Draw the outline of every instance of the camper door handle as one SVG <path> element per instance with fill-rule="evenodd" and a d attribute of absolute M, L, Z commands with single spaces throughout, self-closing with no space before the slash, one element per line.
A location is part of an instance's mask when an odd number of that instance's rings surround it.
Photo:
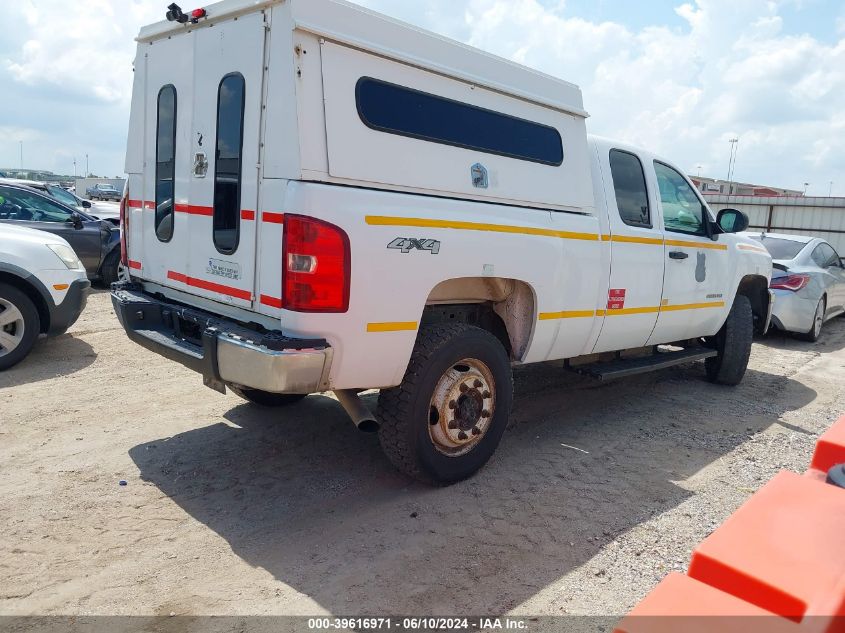
<path fill-rule="evenodd" d="M 689 255 L 686 253 L 678 251 L 673 251 L 669 253 L 669 257 L 674 260 L 684 260 L 688 259 Z"/>

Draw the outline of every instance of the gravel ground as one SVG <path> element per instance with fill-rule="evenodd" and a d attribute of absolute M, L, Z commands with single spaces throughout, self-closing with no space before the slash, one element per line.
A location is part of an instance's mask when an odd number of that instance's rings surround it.
<path fill-rule="evenodd" d="M 470 481 L 443 490 L 409 482 L 390 468 L 374 437 L 358 433 L 334 400 L 318 394 L 283 412 L 261 409 L 204 388 L 199 377 L 130 343 L 113 317 L 107 293 L 99 291 L 69 335 L 41 343 L 29 359 L 0 379 L 0 614 L 193 614 L 197 615 L 300 614 L 624 614 L 670 570 L 685 570 L 692 548 L 780 469 L 805 470 L 816 438 L 845 410 L 845 319 L 832 321 L 816 345 L 777 336 L 758 341 L 745 382 L 735 390 L 708 384 L 701 363 L 605 385 L 569 374 L 556 364 L 519 369 L 512 427 L 490 465 Z"/>

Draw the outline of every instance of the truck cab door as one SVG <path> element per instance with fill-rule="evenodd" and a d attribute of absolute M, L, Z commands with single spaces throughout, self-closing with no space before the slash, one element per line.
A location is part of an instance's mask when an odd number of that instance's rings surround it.
<path fill-rule="evenodd" d="M 655 217 L 657 209 L 655 194 L 648 182 L 642 159 L 632 152 L 598 146 L 596 155 L 602 176 L 610 234 L 601 237 L 611 245 L 611 262 L 607 303 L 599 306 L 598 315 L 605 317 L 594 353 L 645 346 L 656 324 L 662 291 L 664 270 L 663 235 Z"/>
<path fill-rule="evenodd" d="M 730 268 L 731 261 L 728 244 L 730 236 L 723 234 L 716 235 L 715 240 L 708 236 L 707 222 L 714 222 L 706 205 L 688 180 L 676 169 L 662 162 L 654 161 L 653 168 L 659 192 L 659 207 L 665 235 L 663 254 L 665 258 L 665 276 L 659 314 L 654 332 L 649 341 L 649 345 L 654 345 L 713 335 L 718 332 L 726 314 L 733 302 L 729 286 L 733 280 Z"/>

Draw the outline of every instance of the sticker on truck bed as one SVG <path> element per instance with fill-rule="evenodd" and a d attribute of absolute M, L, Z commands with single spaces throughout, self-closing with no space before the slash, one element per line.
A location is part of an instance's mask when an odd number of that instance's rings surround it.
<path fill-rule="evenodd" d="M 208 274 L 232 280 L 241 280 L 241 272 L 240 265 L 237 263 L 209 258 L 206 270 Z"/>

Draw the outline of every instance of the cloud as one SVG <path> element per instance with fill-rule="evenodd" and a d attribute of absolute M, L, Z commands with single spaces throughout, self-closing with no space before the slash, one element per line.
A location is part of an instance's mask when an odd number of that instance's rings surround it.
<path fill-rule="evenodd" d="M 728 137 L 740 136 L 742 153 L 737 166 L 738 178 L 794 188 L 810 178 L 826 182 L 845 172 L 845 153 L 841 153 L 841 112 L 845 111 L 845 39 L 830 45 L 808 35 L 784 36 L 779 3 L 766 0 L 703 0 L 679 5 L 675 11 L 686 23 L 684 30 L 653 26 L 634 31 L 615 22 L 593 23 L 533 0 L 468 0 L 466 14 L 469 43 L 579 84 L 585 92 L 585 106 L 593 115 L 587 126 L 593 132 L 638 144 L 666 155 L 693 174 L 700 163 L 718 177 L 729 158 Z"/>
<path fill-rule="evenodd" d="M 727 170 L 730 137 L 741 137 L 737 176 L 743 180 L 801 188 L 802 182 L 840 180 L 845 191 L 845 15 L 831 9 L 827 25 L 838 25 L 840 41 L 822 41 L 821 36 L 791 34 L 788 20 L 803 8 L 794 0 L 678 0 L 674 13 L 648 6 L 653 25 L 637 29 L 621 21 L 590 21 L 574 13 L 571 3 L 549 0 L 357 0 L 361 4 L 579 84 L 584 91 L 591 132 L 639 144 L 659 152 L 694 174 L 702 164 L 702 172 L 721 177 Z M 17 131 L 0 134 L 0 165 L 17 164 L 21 130 L 39 131 L 24 139 L 36 167 L 72 166 L 71 158 L 91 154 L 92 169 L 111 172 L 122 169 L 135 45 L 133 39 L 141 25 L 162 19 L 164 4 L 151 0 L 78 0 L 69 11 L 66 0 L 21 0 L 0 3 L 0 22 L 5 26 L 0 48 L 0 79 L 4 86 L 4 100 L 0 104 L 0 122 Z M 817 10 L 817 4 L 807 3 L 806 11 Z"/>

